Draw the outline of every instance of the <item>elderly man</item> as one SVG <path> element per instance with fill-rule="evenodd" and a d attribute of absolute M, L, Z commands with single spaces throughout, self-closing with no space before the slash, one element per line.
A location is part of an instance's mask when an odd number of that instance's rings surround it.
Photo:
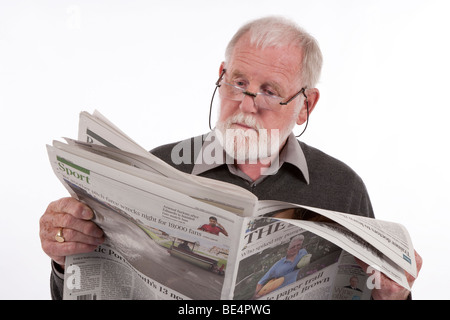
<path fill-rule="evenodd" d="M 285 201 L 370 217 L 374 216 L 368 194 L 360 177 L 345 164 L 296 139 L 293 130 L 296 125 L 306 124 L 319 99 L 319 91 L 315 87 L 320 75 L 322 60 L 322 55 L 315 39 L 293 23 L 280 18 L 269 17 L 256 20 L 243 26 L 231 40 L 226 50 L 225 61 L 221 63 L 216 88 L 219 92 L 220 110 L 215 130 L 207 135 L 182 141 L 182 145 L 192 145 L 199 139 L 204 142 L 202 148 L 187 161 L 180 161 L 173 150 L 181 143 L 176 143 L 159 147 L 150 152 L 182 171 L 235 184 L 251 191 L 259 198 Z M 93 213 L 89 208 L 73 199 L 63 198 L 50 204 L 40 221 L 40 233 L 43 250 L 52 258 L 51 288 L 53 298 L 60 298 L 63 286 L 64 257 L 68 255 L 92 251 L 103 241 L 102 231 L 91 220 Z M 382 288 L 373 291 L 373 298 L 402 299 L 408 298 L 409 292 L 383 277 Z M 204 150 L 223 146 L 224 157 L 233 161 L 201 161 Z M 55 235 L 63 228 L 63 242 L 55 241 Z M 419 270 L 422 260 L 417 256 Z"/>

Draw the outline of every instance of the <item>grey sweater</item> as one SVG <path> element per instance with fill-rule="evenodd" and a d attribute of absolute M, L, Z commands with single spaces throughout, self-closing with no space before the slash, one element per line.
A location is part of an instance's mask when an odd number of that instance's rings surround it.
<path fill-rule="evenodd" d="M 288 163 L 284 163 L 275 175 L 270 175 L 256 185 L 251 184 L 246 180 L 230 172 L 226 164 L 214 168 L 198 175 L 231 183 L 250 191 L 262 200 L 277 200 L 363 216 L 374 217 L 373 211 L 367 190 L 361 178 L 348 166 L 342 162 L 302 142 L 297 141 L 302 149 L 308 167 L 309 179 L 309 184 L 297 167 Z M 174 143 L 155 148 L 151 152 L 156 156 L 183 172 L 191 173 L 194 167 L 194 161 L 198 156 L 192 152 L 191 159 L 188 163 L 174 164 L 171 158 L 172 148 L 178 144 Z M 191 141 L 194 150 L 194 137 Z"/>

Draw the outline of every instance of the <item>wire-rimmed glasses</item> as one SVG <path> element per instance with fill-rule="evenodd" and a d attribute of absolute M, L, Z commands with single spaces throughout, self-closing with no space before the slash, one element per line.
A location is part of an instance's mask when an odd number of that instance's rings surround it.
<path fill-rule="evenodd" d="M 214 97 L 217 90 L 219 90 L 220 97 L 235 101 L 242 101 L 246 95 L 253 98 L 255 105 L 259 109 L 274 111 L 278 111 L 288 104 L 301 94 L 305 97 L 306 104 L 308 109 L 308 104 L 307 97 L 305 93 L 307 87 L 304 87 L 298 91 L 295 95 L 285 101 L 285 98 L 280 97 L 270 92 L 259 92 L 255 93 L 247 91 L 246 88 L 242 87 L 222 81 L 225 73 L 227 69 L 223 69 L 218 79 L 215 84 L 216 86 L 211 99 L 209 118 L 209 126 L 212 131 L 211 122 L 211 114 Z M 307 111 L 307 121 L 309 118 L 309 110 Z M 305 129 L 299 136 L 306 130 L 306 126 Z"/>

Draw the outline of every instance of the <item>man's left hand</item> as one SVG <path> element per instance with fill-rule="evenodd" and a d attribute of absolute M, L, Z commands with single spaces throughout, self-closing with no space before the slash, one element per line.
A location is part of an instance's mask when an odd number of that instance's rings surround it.
<path fill-rule="evenodd" d="M 375 300 L 406 300 L 410 294 L 410 291 L 406 289 L 389 278 L 379 271 L 375 270 L 380 280 L 380 288 L 374 288 L 372 292 L 372 298 Z M 415 251 L 415 256 L 417 268 L 417 274 L 418 274 L 422 266 L 423 261 L 420 255 Z M 407 280 L 411 288 L 416 278 L 407 273 L 406 272 Z M 370 266 L 358 259 L 356 259 L 358 263 L 363 269 L 367 274 L 367 268 Z"/>

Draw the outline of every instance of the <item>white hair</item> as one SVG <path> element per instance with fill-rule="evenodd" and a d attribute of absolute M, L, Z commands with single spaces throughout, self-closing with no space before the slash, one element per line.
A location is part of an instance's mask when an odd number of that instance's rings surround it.
<path fill-rule="evenodd" d="M 292 243 L 294 241 L 304 241 L 305 238 L 304 235 L 300 234 L 301 235 L 297 235 L 291 238 L 290 243 Z"/>
<path fill-rule="evenodd" d="M 239 39 L 245 34 L 249 33 L 250 37 L 250 43 L 261 48 L 270 47 L 272 46 L 277 47 L 291 45 L 297 46 L 303 50 L 303 60 L 299 62 L 301 66 L 301 77 L 303 85 L 309 88 L 314 88 L 319 80 L 323 61 L 322 54 L 316 39 L 296 24 L 284 18 L 271 16 L 251 21 L 240 28 L 233 37 L 226 48 L 225 57 L 226 63 L 230 60 L 235 46 Z"/>

